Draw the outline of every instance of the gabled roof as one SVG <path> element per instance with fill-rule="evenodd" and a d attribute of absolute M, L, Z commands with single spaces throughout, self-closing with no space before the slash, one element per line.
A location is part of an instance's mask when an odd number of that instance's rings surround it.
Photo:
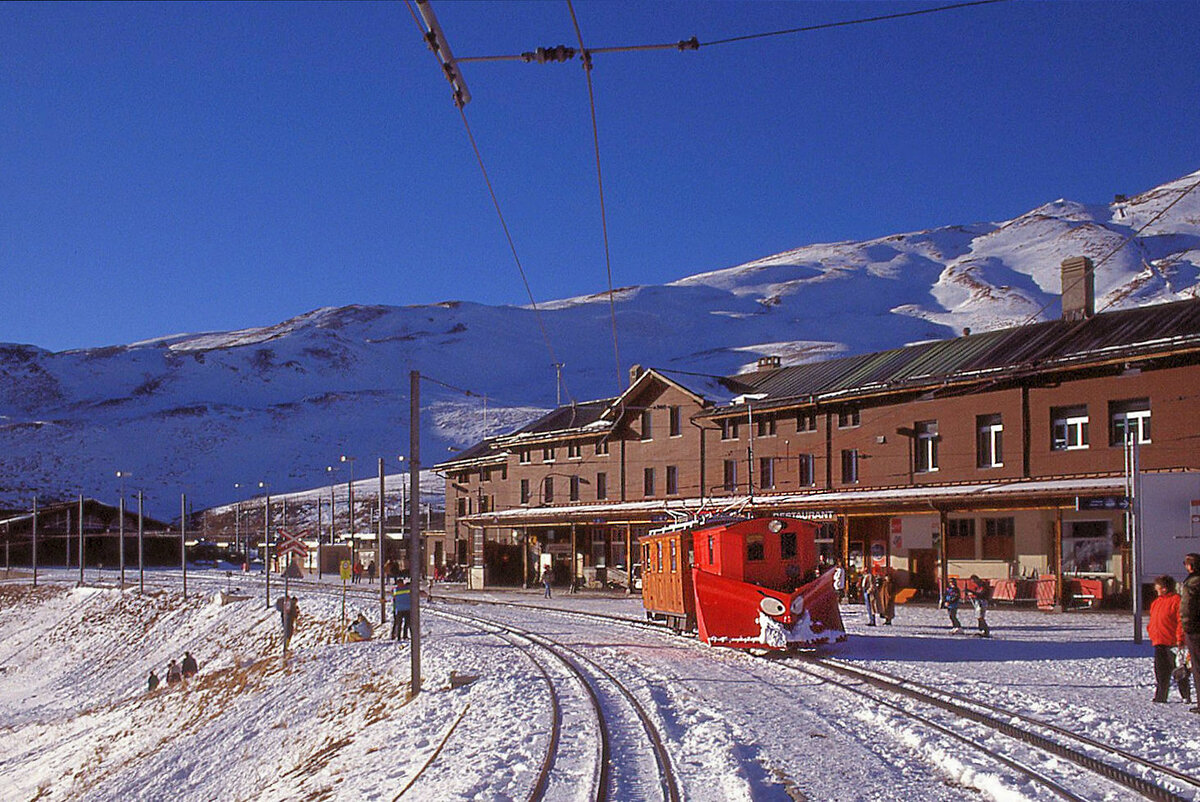
<path fill-rule="evenodd" d="M 505 437 L 514 437 L 522 435 L 537 435 L 580 430 L 600 421 L 607 408 L 615 400 L 610 398 L 571 404 L 559 407 Z"/>
<path fill-rule="evenodd" d="M 815 399 L 864 394 L 885 389 L 905 389 L 956 381 L 968 381 L 1125 359 L 1200 350 L 1200 299 L 1104 313 L 1080 322 L 1057 320 L 803 365 L 737 377 L 765 396 L 765 403 L 811 397 Z"/>

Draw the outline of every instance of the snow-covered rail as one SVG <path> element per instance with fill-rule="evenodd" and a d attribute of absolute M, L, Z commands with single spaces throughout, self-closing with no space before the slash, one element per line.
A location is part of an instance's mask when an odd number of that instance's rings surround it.
<path fill-rule="evenodd" d="M 1160 802 L 1193 802 L 1200 797 L 1200 779 L 1188 775 L 1135 754 L 1005 708 L 876 670 L 867 670 L 830 658 L 813 658 L 805 665 L 779 663 L 785 668 L 841 685 L 846 683 L 829 677 L 830 673 L 856 683 L 852 689 L 861 694 L 863 685 L 946 711 L 957 719 L 968 721 L 1034 748 L 1038 752 L 1064 759 L 1146 798 Z M 1019 766 L 996 750 L 980 746 L 997 759 L 1046 785 L 1067 799 L 1084 799 L 1042 772 L 1027 766 Z M 1116 764 L 1117 759 L 1139 767 L 1137 774 Z M 876 696 L 876 701 L 893 706 L 891 702 Z M 910 717 L 920 715 L 906 711 Z"/>

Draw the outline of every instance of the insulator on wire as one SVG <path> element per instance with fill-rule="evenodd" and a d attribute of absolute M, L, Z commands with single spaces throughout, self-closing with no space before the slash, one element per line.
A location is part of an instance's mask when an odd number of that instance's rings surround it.
<path fill-rule="evenodd" d="M 541 64 L 552 62 L 564 63 L 573 59 L 576 54 L 576 50 L 564 45 L 560 45 L 552 47 L 538 47 L 535 51 L 522 53 L 520 58 L 527 63 L 534 62 Z"/>
<path fill-rule="evenodd" d="M 698 50 L 700 45 L 697 37 L 693 35 L 690 39 L 678 41 L 677 47 L 680 51 L 691 50 Z"/>

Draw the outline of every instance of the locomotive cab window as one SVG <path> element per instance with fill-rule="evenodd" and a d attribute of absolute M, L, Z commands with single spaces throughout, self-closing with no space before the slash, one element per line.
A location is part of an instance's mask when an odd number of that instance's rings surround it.
<path fill-rule="evenodd" d="M 797 536 L 795 532 L 783 532 L 780 534 L 781 554 L 781 559 L 787 559 L 795 558 L 797 554 Z"/>
<path fill-rule="evenodd" d="M 765 552 L 763 538 L 761 534 L 747 535 L 746 546 L 746 557 L 747 561 L 761 561 L 765 559 Z"/>
<path fill-rule="evenodd" d="M 707 536 L 707 543 L 708 565 L 714 565 L 714 539 L 712 535 Z"/>

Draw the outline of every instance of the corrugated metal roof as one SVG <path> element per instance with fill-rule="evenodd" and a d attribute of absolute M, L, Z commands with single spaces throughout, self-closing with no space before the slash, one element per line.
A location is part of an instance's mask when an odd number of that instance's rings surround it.
<path fill-rule="evenodd" d="M 975 376 L 1100 361 L 1116 356 L 1134 357 L 1186 348 L 1200 348 L 1200 298 L 1101 314 L 1080 322 L 1056 320 L 890 350 L 789 367 L 766 373 L 738 377 L 766 396 L 766 401 L 864 392 L 880 388 L 932 384 Z"/>
<path fill-rule="evenodd" d="M 510 436 L 525 434 L 540 434 L 581 428 L 599 420 L 605 411 L 616 399 L 610 398 L 571 404 L 560 407 L 519 429 Z"/>

